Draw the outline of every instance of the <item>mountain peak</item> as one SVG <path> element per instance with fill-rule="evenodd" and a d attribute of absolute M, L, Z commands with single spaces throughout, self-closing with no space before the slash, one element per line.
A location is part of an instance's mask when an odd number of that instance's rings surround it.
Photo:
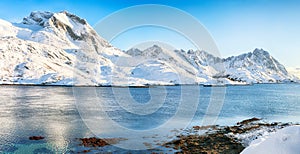
<path fill-rule="evenodd" d="M 31 12 L 29 16 L 24 18 L 23 19 L 22 23 L 25 24 L 30 25 L 34 25 L 47 26 L 48 25 L 48 21 L 54 14 L 54 13 L 47 11 L 34 11 L 32 12 Z"/>
<path fill-rule="evenodd" d="M 161 47 L 158 45 L 154 44 L 154 45 L 144 50 L 148 51 L 151 50 L 151 51 L 155 51 L 159 52 L 163 50 L 162 47 Z"/>
<path fill-rule="evenodd" d="M 74 21 L 79 23 L 85 25 L 87 24 L 86 20 L 81 18 L 74 14 L 70 13 L 65 10 L 58 13 L 54 13 L 57 14 L 61 14 L 65 15 Z"/>
<path fill-rule="evenodd" d="M 261 49 L 256 48 L 253 52 L 254 55 L 271 55 L 269 53 L 261 48 Z"/>
<path fill-rule="evenodd" d="M 47 11 L 35 11 L 31 12 L 29 16 L 24 18 L 21 24 L 14 24 L 18 27 L 25 28 L 26 34 L 22 35 L 22 39 L 27 39 L 35 41 L 42 42 L 49 44 L 50 43 L 53 45 L 63 46 L 64 49 L 74 49 L 83 48 L 87 51 L 95 51 L 99 52 L 102 51 L 102 47 L 112 47 L 109 43 L 98 35 L 96 31 L 86 22 L 86 20 L 66 11 L 62 11 L 54 13 Z M 34 33 L 29 33 L 30 30 Z"/>
<path fill-rule="evenodd" d="M 49 21 L 50 21 L 54 22 L 58 20 L 63 23 L 66 24 L 70 23 L 69 22 L 68 19 L 70 19 L 75 22 L 85 25 L 87 24 L 86 20 L 82 19 L 79 17 L 64 10 L 64 11 L 59 12 L 55 13 L 47 11 L 35 11 L 31 12 L 29 16 L 24 18 L 23 19 L 22 23 L 24 24 L 31 25 L 38 25 L 44 27 L 51 25 L 49 23 Z"/>
<path fill-rule="evenodd" d="M 155 44 L 151 47 L 155 48 L 159 48 L 161 47 Z"/>

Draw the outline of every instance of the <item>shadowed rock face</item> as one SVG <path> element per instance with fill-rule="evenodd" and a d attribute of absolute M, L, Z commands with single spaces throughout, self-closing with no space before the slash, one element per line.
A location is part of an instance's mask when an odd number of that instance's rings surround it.
<path fill-rule="evenodd" d="M 86 25 L 87 24 L 86 20 L 79 17 L 73 14 L 69 13 L 65 11 L 61 12 L 64 13 L 69 17 L 76 22 L 80 23 L 81 24 Z"/>
<path fill-rule="evenodd" d="M 34 11 L 36 12 L 31 12 L 31 14 L 27 17 L 23 18 L 22 24 L 23 22 L 23 24 L 32 25 L 39 25 L 44 27 L 49 25 L 48 21 L 52 16 L 53 18 L 54 13 L 46 11 L 40 12 L 42 11 Z"/>

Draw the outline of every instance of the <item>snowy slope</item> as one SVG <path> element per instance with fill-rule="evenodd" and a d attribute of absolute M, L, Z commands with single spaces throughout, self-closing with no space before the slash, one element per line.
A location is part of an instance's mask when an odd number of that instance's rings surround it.
<path fill-rule="evenodd" d="M 72 85 L 143 85 L 147 84 L 156 85 L 191 84 L 237 84 L 260 83 L 268 83 L 292 81 L 297 79 L 289 74 L 282 65 L 265 51 L 256 49 L 254 52 L 224 59 L 214 56 L 206 52 L 189 50 L 190 51 L 178 50 L 172 51 L 155 45 L 144 50 L 135 49 L 131 49 L 127 51 L 122 51 L 110 45 L 107 41 L 100 37 L 86 21 L 77 16 L 64 11 L 56 13 L 36 11 L 25 17 L 21 23 L 10 23 L 0 19 L 0 84 L 27 84 Z"/>
<path fill-rule="evenodd" d="M 170 51 L 161 47 L 157 45 L 153 45 L 153 46 L 148 48 L 144 50 L 140 50 L 135 48 L 124 52 L 128 54 L 137 59 L 140 64 L 135 67 L 132 71 L 131 76 L 137 78 L 144 78 L 150 80 L 162 81 L 177 84 L 191 84 L 202 83 L 207 82 L 209 77 L 205 75 L 199 75 L 197 69 L 194 67 L 187 61 L 181 57 L 181 55 L 173 51 Z"/>
<path fill-rule="evenodd" d="M 24 18 L 22 23 L 12 24 L 0 19 L 0 55 L 1 59 L 0 66 L 1 70 L 0 77 L 0 83 L 5 84 L 48 84 L 71 85 L 88 85 L 111 84 L 107 79 L 108 74 L 104 74 L 100 72 L 115 68 L 113 62 L 118 56 L 128 56 L 121 51 L 113 47 L 105 40 L 98 36 L 91 26 L 87 24 L 85 20 L 78 17 L 67 12 L 63 11 L 58 13 L 44 12 L 32 12 L 29 17 Z"/>
<path fill-rule="evenodd" d="M 291 126 L 282 129 L 275 133 L 269 136 L 266 136 L 262 138 L 260 138 L 251 142 L 250 146 L 243 150 L 241 154 L 254 154 L 252 153 L 261 154 L 298 154 L 300 150 L 300 126 Z"/>
<path fill-rule="evenodd" d="M 74 61 L 75 57 L 64 52 L 64 50 L 50 46 L 37 43 L 23 40 L 13 37 L 9 38 L 0 38 L 0 57 L 1 61 L 0 63 L 1 73 L 0 75 L 1 83 L 5 84 L 9 84 L 13 83 L 18 84 L 31 84 L 42 83 L 40 84 L 52 83 L 71 84 L 72 80 L 73 73 L 72 68 L 72 61 Z"/>

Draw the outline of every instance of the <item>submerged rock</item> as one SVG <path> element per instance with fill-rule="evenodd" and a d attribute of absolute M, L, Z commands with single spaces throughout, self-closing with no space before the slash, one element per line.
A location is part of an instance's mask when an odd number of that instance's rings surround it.
<path fill-rule="evenodd" d="M 28 138 L 30 139 L 28 140 L 41 140 L 45 138 L 46 137 L 40 136 L 32 136 Z"/>

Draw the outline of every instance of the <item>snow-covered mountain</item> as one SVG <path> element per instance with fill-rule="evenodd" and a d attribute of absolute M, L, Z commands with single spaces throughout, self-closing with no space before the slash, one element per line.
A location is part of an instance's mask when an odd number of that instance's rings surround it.
<path fill-rule="evenodd" d="M 0 19 L 0 57 L 1 61 L 0 66 L 1 71 L 0 76 L 0 82 L 3 84 L 48 84 L 71 85 L 87 85 L 110 84 L 108 78 L 110 74 L 104 72 L 108 70 L 112 70 L 115 66 L 113 62 L 116 57 L 123 56 L 128 56 L 118 49 L 113 47 L 105 40 L 99 36 L 85 20 L 67 12 L 63 11 L 58 13 L 44 12 L 33 12 L 20 23 L 12 24 Z M 117 74 L 122 78 L 122 71 Z"/>
<path fill-rule="evenodd" d="M 288 74 L 288 73 L 284 66 L 281 64 L 266 51 L 265 51 L 261 49 L 255 49 L 254 51 L 249 53 L 240 55 L 235 57 L 230 57 L 223 60 L 226 66 L 225 76 L 227 74 L 227 78 L 233 80 L 249 82 L 256 83 L 272 83 L 281 82 L 292 81 L 296 79 L 294 76 Z"/>
<path fill-rule="evenodd" d="M 215 56 L 203 51 L 198 51 L 171 50 L 155 45 L 144 50 L 140 50 L 135 48 L 127 51 L 122 51 L 109 44 L 105 39 L 101 38 L 85 20 L 73 14 L 64 11 L 59 13 L 45 12 L 33 12 L 20 23 L 10 23 L 0 19 L 0 84 L 39 84 L 62 85 L 130 85 L 161 84 L 165 85 L 180 84 L 236 84 L 259 83 L 267 83 L 297 81 L 296 77 L 289 75 L 283 65 L 282 65 L 265 51 L 257 49 L 253 52 L 237 56 L 224 59 Z"/>
<path fill-rule="evenodd" d="M 271 83 L 294 82 L 299 82 L 296 76 L 290 75 L 282 64 L 281 64 L 266 51 L 262 49 L 256 49 L 252 52 L 246 53 L 238 56 L 234 56 L 227 58 L 220 58 L 213 55 L 204 51 L 196 50 L 197 51 L 191 50 L 186 51 L 182 50 L 166 51 L 158 46 L 154 45 L 154 46 L 147 49 L 143 51 L 136 49 L 131 49 L 125 52 L 131 56 L 140 57 L 148 57 L 157 58 L 165 63 L 172 64 L 177 63 L 177 66 L 185 70 L 187 74 L 196 76 L 196 82 L 204 84 L 241 84 L 264 83 Z M 173 53 L 172 57 L 177 57 L 176 60 L 164 55 L 167 53 Z M 176 65 L 173 65 L 173 68 L 177 69 Z M 182 65 L 188 63 L 184 66 Z"/>

